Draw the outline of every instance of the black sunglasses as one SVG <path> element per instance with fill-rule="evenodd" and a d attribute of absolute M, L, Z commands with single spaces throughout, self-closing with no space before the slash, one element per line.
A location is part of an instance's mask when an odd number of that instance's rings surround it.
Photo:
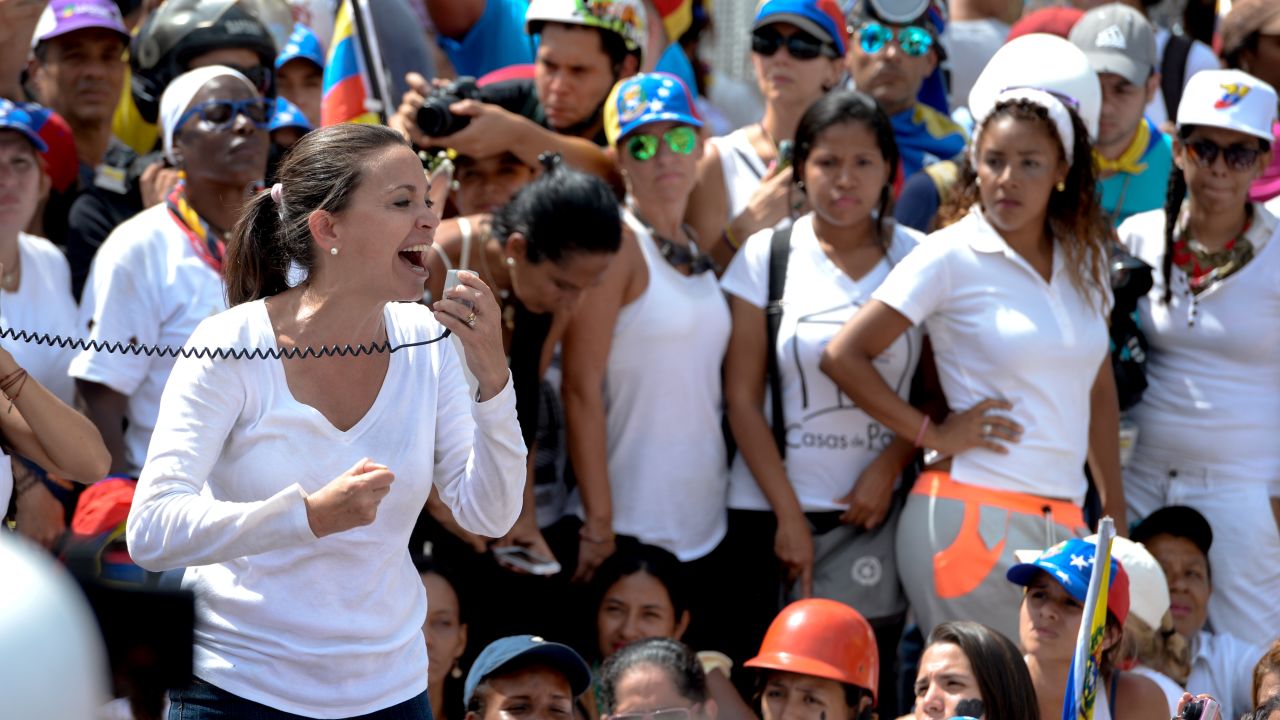
<path fill-rule="evenodd" d="M 804 32 L 797 32 L 785 37 L 775 30 L 768 28 L 762 28 L 752 33 L 752 52 L 767 57 L 773 56 L 783 45 L 793 58 L 799 60 L 808 60 L 823 56 L 834 58 L 839 55 L 832 45 Z"/>
<path fill-rule="evenodd" d="M 1186 147 L 1191 155 L 1201 167 L 1209 168 L 1214 165 L 1220 153 L 1227 166 L 1234 170 L 1246 170 L 1252 168 L 1265 151 L 1255 146 L 1251 147 L 1241 144 L 1233 144 L 1225 147 L 1207 139 L 1186 142 Z"/>

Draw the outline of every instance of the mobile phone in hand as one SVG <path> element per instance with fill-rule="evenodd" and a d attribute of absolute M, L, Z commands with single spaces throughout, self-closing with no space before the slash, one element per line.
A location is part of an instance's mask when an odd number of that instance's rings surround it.
<path fill-rule="evenodd" d="M 551 576 L 561 572 L 561 565 L 553 559 L 546 557 L 527 548 L 519 546 L 505 546 L 503 547 L 495 547 L 492 551 L 497 562 L 506 567 L 541 576 Z"/>
<path fill-rule="evenodd" d="M 474 303 L 470 299 L 462 297 L 453 298 L 448 295 L 449 290 L 456 287 L 460 284 L 458 278 L 458 269 L 452 268 L 447 270 L 442 293 L 443 298 L 452 299 L 467 306 L 469 308 L 473 310 L 475 309 Z"/>

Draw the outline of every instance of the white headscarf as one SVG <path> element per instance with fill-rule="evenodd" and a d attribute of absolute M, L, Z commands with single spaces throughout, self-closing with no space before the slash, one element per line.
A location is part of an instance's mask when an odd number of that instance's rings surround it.
<path fill-rule="evenodd" d="M 240 72 L 227 66 L 213 65 L 198 68 L 185 73 L 176 78 L 166 87 L 161 98 L 159 113 L 159 119 L 163 134 L 163 148 L 165 156 L 172 165 L 177 163 L 173 150 L 173 141 L 179 119 L 189 108 L 194 97 L 207 83 L 216 78 L 227 76 L 236 78 L 243 82 L 257 93 L 257 89 L 249 79 Z"/>
<path fill-rule="evenodd" d="M 1019 100 L 1025 100 L 1046 109 L 1050 120 L 1055 126 L 1062 145 L 1068 167 L 1072 166 L 1075 140 L 1074 128 L 1070 112 L 1065 104 L 1057 97 L 1048 91 L 1027 87 L 1018 87 L 1005 90 L 997 95 L 992 102 L 991 106 L 982 117 L 975 117 L 975 127 L 970 146 L 970 161 L 975 170 L 978 166 L 977 155 L 982 124 L 986 118 L 1000 103 Z"/>

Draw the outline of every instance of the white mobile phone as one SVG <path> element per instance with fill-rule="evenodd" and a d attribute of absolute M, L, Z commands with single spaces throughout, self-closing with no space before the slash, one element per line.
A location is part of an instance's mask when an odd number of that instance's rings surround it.
<path fill-rule="evenodd" d="M 545 576 L 555 575 L 561 571 L 561 565 L 556 561 L 520 546 L 493 547 L 493 553 L 498 563 L 507 567 L 521 570 L 534 575 Z"/>
<path fill-rule="evenodd" d="M 461 284 L 458 279 L 459 270 L 451 267 L 446 273 L 444 285 L 442 290 L 442 294 L 446 299 L 449 290 L 456 287 Z M 450 298 L 465 305 L 474 310 L 474 305 L 471 300 L 464 298 Z"/>

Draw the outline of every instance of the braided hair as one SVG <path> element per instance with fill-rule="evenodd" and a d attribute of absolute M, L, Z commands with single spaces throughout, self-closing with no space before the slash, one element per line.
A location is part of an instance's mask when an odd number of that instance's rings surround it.
<path fill-rule="evenodd" d="M 1167 306 L 1172 300 L 1172 284 L 1171 280 L 1176 228 L 1181 207 L 1187 193 L 1187 184 L 1183 170 L 1175 163 L 1171 167 L 1167 186 L 1164 206 L 1165 218 L 1165 244 L 1161 268 L 1164 285 L 1162 303 Z M 1179 139 L 1184 142 L 1190 134 L 1190 127 L 1183 127 L 1178 130 Z"/>

